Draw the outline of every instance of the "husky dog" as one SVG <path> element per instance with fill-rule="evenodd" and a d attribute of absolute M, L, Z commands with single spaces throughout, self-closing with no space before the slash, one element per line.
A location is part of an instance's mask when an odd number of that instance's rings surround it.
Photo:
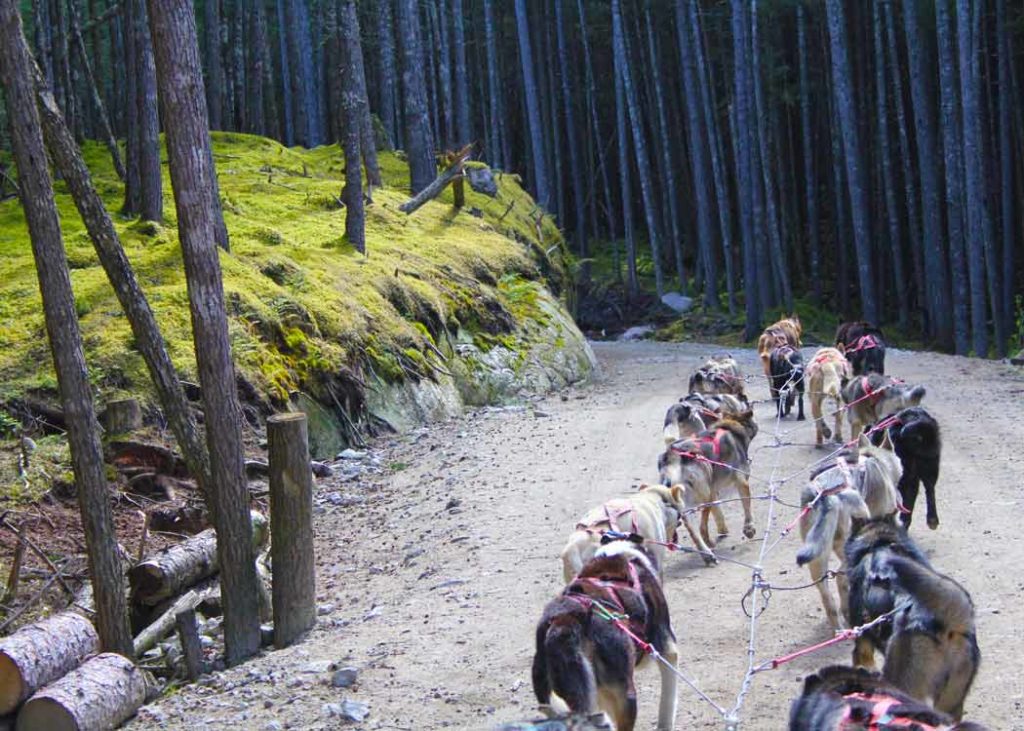
<path fill-rule="evenodd" d="M 988 731 L 983 726 L 969 722 L 957 722 L 947 714 L 937 711 L 887 682 L 881 675 L 864 669 L 844 666 L 830 666 L 820 670 L 805 679 L 802 695 L 792 703 L 788 731 L 846 731 L 874 729 L 913 729 L 939 731 Z"/>
<path fill-rule="evenodd" d="M 738 365 L 734 358 L 729 353 L 710 357 L 706 362 L 691 375 L 688 386 L 690 393 L 713 394 L 731 394 L 746 400 L 744 380 Z"/>
<path fill-rule="evenodd" d="M 934 530 L 939 524 L 935 494 L 935 486 L 938 478 L 941 452 L 941 438 L 938 422 L 922 407 L 912 407 L 898 412 L 893 423 L 885 430 L 893 445 L 903 467 L 903 474 L 898 487 L 906 510 L 900 517 L 905 527 L 909 529 L 913 511 L 919 491 L 920 483 L 924 484 L 927 507 L 927 525 Z M 881 443 L 883 435 L 877 430 L 871 437 L 874 442 Z"/>
<path fill-rule="evenodd" d="M 856 526 L 845 548 L 850 590 L 848 620 L 852 626 L 864 624 L 895 610 L 891 619 L 857 637 L 853 655 L 854 665 L 873 667 L 875 648 L 885 652 L 883 675 L 893 685 L 960 721 L 964 703 L 980 663 L 980 652 L 976 641 L 974 607 L 968 592 L 954 580 L 933 570 L 924 555 L 908 536 L 905 529 L 888 519 L 874 519 Z"/>
<path fill-rule="evenodd" d="M 798 314 L 793 314 L 789 317 L 776 322 L 764 330 L 758 341 L 757 348 L 765 376 L 770 378 L 771 374 L 770 365 L 770 353 L 774 348 L 786 345 L 798 349 L 802 346 L 801 338 L 802 334 L 802 327 Z"/>
<path fill-rule="evenodd" d="M 653 647 L 674 669 L 677 662 L 677 648 L 667 604 L 653 564 L 641 545 L 632 540 L 614 540 L 603 545 L 561 594 L 546 605 L 536 632 L 536 648 L 532 671 L 533 688 L 538 702 L 547 706 L 556 694 L 573 714 L 590 714 L 603 710 L 611 717 L 616 731 L 633 731 L 637 713 L 634 668 L 647 660 L 647 646 Z M 675 727 L 677 676 L 665 664 L 659 664 L 661 687 L 657 729 L 670 731 Z M 624 618 L 612 621 L 613 616 Z"/>
<path fill-rule="evenodd" d="M 816 444 L 820 446 L 824 440 L 834 438 L 838 442 L 842 443 L 842 412 L 841 391 L 844 382 L 851 377 L 852 373 L 849 363 L 840 351 L 834 348 L 820 348 L 806 368 L 806 377 L 809 383 L 811 412 L 815 421 L 816 433 Z M 831 398 L 834 405 L 834 432 L 825 423 L 822 408 L 826 398 Z"/>
<path fill-rule="evenodd" d="M 804 362 L 801 353 L 792 346 L 785 345 L 774 348 L 770 354 L 770 375 L 769 380 L 771 397 L 775 400 L 777 408 L 777 417 L 781 418 L 790 414 L 794 400 L 798 398 L 798 415 L 797 420 L 805 420 L 803 402 L 805 389 L 804 378 Z"/>
<path fill-rule="evenodd" d="M 718 500 L 728 487 L 736 487 L 742 501 L 744 513 L 743 534 L 750 539 L 755 533 L 751 509 L 750 491 L 748 479 L 749 462 L 748 455 L 749 443 L 759 431 L 751 410 L 739 415 L 721 419 L 699 434 L 673 443 L 659 458 L 658 468 L 663 485 L 683 485 L 685 489 L 685 503 L 688 510 L 683 513 L 682 521 L 695 545 L 701 551 L 707 564 L 717 562 L 711 550 L 715 543 L 708 531 L 709 516 L 713 514 L 719 536 L 728 535 L 728 530 L 720 506 L 716 505 L 704 508 L 701 512 L 700 536 L 694 529 L 690 512 L 697 506 Z"/>
<path fill-rule="evenodd" d="M 849 360 L 855 376 L 865 375 L 869 373 L 884 374 L 885 342 L 882 332 L 879 328 L 865 321 L 842 323 L 837 330 L 835 340 L 835 345 Z"/>
<path fill-rule="evenodd" d="M 847 406 L 847 418 L 851 426 L 851 438 L 856 440 L 866 425 L 873 423 L 904 408 L 919 405 L 926 393 L 925 386 L 911 386 L 900 383 L 889 377 L 874 373 L 854 378 L 843 385 L 842 396 Z"/>
<path fill-rule="evenodd" d="M 658 485 L 642 487 L 638 493 L 625 498 L 612 500 L 592 510 L 580 520 L 561 553 L 565 583 L 569 583 L 598 550 L 603 534 L 609 531 L 625 534 L 634 534 L 648 540 L 660 543 L 676 542 L 676 527 L 685 508 L 684 493 L 682 486 L 666 487 Z M 660 579 L 666 547 L 654 543 L 646 546 Z"/>
<path fill-rule="evenodd" d="M 834 464 L 816 472 L 810 485 L 805 487 L 801 495 L 801 506 L 811 506 L 810 511 L 802 515 L 799 524 L 804 543 L 797 555 L 797 565 L 808 565 L 812 581 L 816 581 L 828 622 L 833 630 L 840 630 L 842 626 L 831 588 L 823 579 L 828 569 L 830 555 L 834 554 L 839 558 L 840 570 L 836 577 L 842 616 L 848 615 L 848 584 L 845 572 L 845 547 L 855 521 L 893 515 L 899 507 L 899 496 L 895 488 L 901 474 L 900 464 L 893 454 L 882 447 L 873 446 L 862 436 L 859 447 L 851 462 L 848 456 L 839 458 Z"/>
<path fill-rule="evenodd" d="M 664 421 L 664 437 L 666 444 L 699 433 L 722 417 L 739 415 L 750 408 L 746 399 L 730 394 L 713 394 L 691 393 L 669 408 Z"/>

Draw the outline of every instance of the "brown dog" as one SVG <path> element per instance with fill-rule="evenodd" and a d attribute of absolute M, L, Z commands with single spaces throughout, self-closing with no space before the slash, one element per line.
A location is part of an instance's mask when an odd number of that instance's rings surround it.
<path fill-rule="evenodd" d="M 744 512 L 743 534 L 750 539 L 755 533 L 752 516 L 749 482 L 749 444 L 759 430 L 750 410 L 738 416 L 719 420 L 708 429 L 695 436 L 673 443 L 659 458 L 659 473 L 663 485 L 684 485 L 685 503 L 688 511 L 700 505 L 718 500 L 725 489 L 735 487 L 740 496 Z M 720 506 L 715 505 L 701 510 L 700 535 L 696 532 L 692 524 L 691 512 L 682 513 L 682 521 L 695 545 L 702 553 L 707 564 L 717 562 L 711 550 L 715 543 L 708 531 L 709 516 L 713 515 L 719 536 L 728 535 L 728 529 Z"/>
<path fill-rule="evenodd" d="M 708 358 L 703 365 L 691 375 L 688 386 L 691 394 L 696 393 L 709 395 L 730 394 L 746 400 L 744 379 L 737 363 L 730 354 L 722 354 Z"/>
<path fill-rule="evenodd" d="M 806 376 L 808 383 L 812 417 L 815 421 L 816 435 L 816 443 L 819 447 L 825 439 L 834 438 L 838 442 L 842 443 L 842 407 L 841 394 L 843 383 L 852 376 L 850 365 L 843 354 L 838 349 L 826 347 L 818 350 L 807 367 Z M 825 423 L 822 408 L 826 398 L 831 398 L 834 405 L 834 430 L 830 430 Z"/>
<path fill-rule="evenodd" d="M 786 345 L 798 349 L 802 346 L 802 327 L 798 315 L 794 313 L 788 318 L 778 321 L 765 329 L 759 339 L 757 348 L 765 376 L 770 378 L 770 354 L 774 348 Z"/>

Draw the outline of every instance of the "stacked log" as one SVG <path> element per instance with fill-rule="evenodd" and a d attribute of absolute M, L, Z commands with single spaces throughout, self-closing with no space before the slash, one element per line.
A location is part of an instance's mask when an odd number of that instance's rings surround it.
<path fill-rule="evenodd" d="M 12 712 L 36 690 L 61 677 L 82 663 L 86 657 L 99 650 L 99 638 L 91 622 L 79 614 L 66 612 L 27 626 L 0 641 L 0 716 Z"/>
<path fill-rule="evenodd" d="M 16 731 L 98 731 L 115 728 L 136 713 L 146 700 L 148 689 L 146 673 L 123 656 L 113 653 L 103 653 L 92 658 L 60 679 L 36 693 L 25 704 L 17 716 Z"/>

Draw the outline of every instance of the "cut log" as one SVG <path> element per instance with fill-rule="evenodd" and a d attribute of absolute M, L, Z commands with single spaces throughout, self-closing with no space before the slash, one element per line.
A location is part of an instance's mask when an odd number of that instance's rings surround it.
<path fill-rule="evenodd" d="M 141 408 L 137 399 L 125 399 L 108 402 L 101 422 L 108 435 L 126 434 L 140 428 L 143 424 L 143 417 Z"/>
<path fill-rule="evenodd" d="M 129 572 L 129 581 L 132 601 L 151 606 L 177 594 L 201 580 L 218 572 L 216 535 L 214 529 L 209 529 L 180 543 L 166 549 L 131 568 Z M 268 534 L 266 518 L 261 514 L 252 512 L 253 544 L 257 549 L 265 543 Z"/>
<path fill-rule="evenodd" d="M 38 692 L 28 700 L 18 716 L 16 727 L 17 731 L 98 731 L 116 728 L 135 713 L 146 700 L 149 685 L 145 671 L 138 668 L 128 659 L 115 653 L 104 653 L 94 657 L 56 682 Z"/>
<path fill-rule="evenodd" d="M 267 421 L 268 451 L 270 470 L 269 478 L 272 540 L 271 547 L 273 572 L 272 593 L 275 644 L 279 649 L 288 646 L 314 625 L 316 620 L 315 573 L 312 520 L 312 477 L 309 467 L 307 420 L 305 413 L 293 412 L 270 417 Z"/>
<path fill-rule="evenodd" d="M 91 622 L 79 614 L 65 612 L 22 628 L 0 641 L 0 715 L 10 713 L 36 690 L 74 669 L 89 655 L 99 650 L 99 637 Z"/>

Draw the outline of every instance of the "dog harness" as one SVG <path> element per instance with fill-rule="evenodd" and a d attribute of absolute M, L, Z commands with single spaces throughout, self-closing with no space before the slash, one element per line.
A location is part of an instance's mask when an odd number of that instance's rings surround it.
<path fill-rule="evenodd" d="M 714 460 L 720 459 L 721 453 L 721 439 L 729 430 L 719 428 L 715 430 L 714 435 L 698 435 L 688 438 L 687 441 L 692 443 L 696 446 L 696 450 L 681 450 L 673 448 L 672 451 L 680 456 L 698 460 L 710 461 L 700 450 L 701 445 L 710 444 L 712 449 L 712 456 Z"/>
<path fill-rule="evenodd" d="M 646 640 L 644 626 L 626 610 L 620 592 L 624 590 L 630 591 L 642 597 L 643 591 L 635 565 L 630 561 L 628 565 L 629 577 L 628 581 L 616 580 L 605 580 L 595 577 L 577 577 L 565 589 L 564 596 L 578 604 L 588 612 L 597 611 L 602 618 L 610 620 L 633 639 L 641 653 L 646 654 L 652 648 Z M 599 590 L 600 596 L 596 597 L 586 592 L 584 586 Z"/>
<path fill-rule="evenodd" d="M 632 503 L 624 499 L 607 501 L 598 511 L 594 511 L 586 517 L 590 520 L 578 522 L 575 528 L 591 533 L 604 533 L 595 527 L 605 524 L 614 531 L 617 527 L 617 520 L 622 516 L 631 515 L 631 531 L 639 534 L 639 528 L 637 518 Z"/>
<path fill-rule="evenodd" d="M 868 401 L 873 405 L 877 404 L 882 399 L 889 384 L 886 384 L 877 390 L 872 390 L 870 386 L 869 377 L 867 376 L 861 376 L 861 386 L 864 393 L 863 399 Z"/>
<path fill-rule="evenodd" d="M 914 731 L 947 731 L 950 727 L 945 725 L 937 726 L 921 720 L 894 715 L 891 711 L 894 707 L 902 705 L 903 701 L 885 695 L 858 693 L 843 696 L 847 702 L 844 712 L 835 731 L 887 731 L 900 728 L 910 729 Z"/>
<path fill-rule="evenodd" d="M 879 348 L 881 344 L 875 336 L 870 334 L 867 334 L 860 337 L 852 347 L 848 347 L 844 350 L 847 354 L 872 349 Z"/>

